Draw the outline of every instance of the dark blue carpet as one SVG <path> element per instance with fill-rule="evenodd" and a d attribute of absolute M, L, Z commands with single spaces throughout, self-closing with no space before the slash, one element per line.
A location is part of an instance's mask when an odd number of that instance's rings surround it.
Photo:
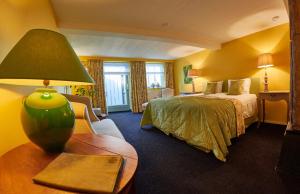
<path fill-rule="evenodd" d="M 237 140 L 229 148 L 230 153 L 227 162 L 224 163 L 219 161 L 211 154 L 207 154 L 179 140 L 164 134 L 157 129 L 151 128 L 146 130 L 140 128 L 139 123 L 142 115 L 129 112 L 123 112 L 119 113 L 112 113 L 108 116 L 114 120 L 116 124 L 122 132 L 128 142 L 134 146 L 139 156 L 139 164 L 136 176 L 136 188 L 137 194 L 183 194 L 218 193 L 247 193 L 251 194 L 262 193 L 270 194 L 281 193 L 291 193 L 300 192 L 298 186 L 291 184 L 287 187 L 284 181 L 278 176 L 274 170 L 278 160 L 285 126 L 275 125 L 262 125 L 260 129 L 256 129 L 254 125 L 247 129 L 247 133 Z"/>

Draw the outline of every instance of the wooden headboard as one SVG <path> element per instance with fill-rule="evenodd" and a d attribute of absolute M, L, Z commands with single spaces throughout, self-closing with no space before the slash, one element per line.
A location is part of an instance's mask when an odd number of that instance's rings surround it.
<path fill-rule="evenodd" d="M 259 93 L 260 89 L 260 78 L 254 77 L 256 78 L 251 78 L 251 82 L 250 91 L 251 94 L 255 94 L 257 95 Z M 222 90 L 224 92 L 228 92 L 228 80 L 224 80 Z"/>

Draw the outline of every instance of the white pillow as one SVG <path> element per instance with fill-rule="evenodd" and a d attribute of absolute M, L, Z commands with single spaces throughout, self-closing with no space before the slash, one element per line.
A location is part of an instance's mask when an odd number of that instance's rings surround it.
<path fill-rule="evenodd" d="M 237 79 L 240 80 L 245 80 L 243 83 L 242 81 L 243 85 L 241 86 L 242 90 L 241 93 L 244 94 L 249 94 L 250 92 L 251 80 L 250 78 L 246 78 L 244 79 Z M 232 81 L 238 81 L 236 80 L 228 80 L 228 88 L 230 88 L 231 82 Z"/>
<path fill-rule="evenodd" d="M 218 93 L 222 93 L 222 91 L 223 81 L 218 81 L 214 82 L 204 82 L 203 89 L 203 91 L 205 91 L 207 86 L 207 83 L 217 83 L 216 90 L 215 92 Z"/>

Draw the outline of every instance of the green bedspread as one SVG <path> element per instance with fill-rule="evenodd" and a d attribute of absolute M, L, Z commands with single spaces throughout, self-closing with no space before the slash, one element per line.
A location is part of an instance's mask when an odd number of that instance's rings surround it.
<path fill-rule="evenodd" d="M 206 98 L 197 96 L 187 96 L 181 97 L 178 96 L 164 99 L 157 99 L 150 101 L 144 112 L 141 122 L 141 126 L 152 125 L 159 129 L 168 135 L 170 134 L 206 152 L 212 151 L 217 158 L 222 161 L 226 161 L 226 156 L 228 152 L 227 146 L 231 145 L 230 139 L 237 136 L 237 127 L 236 110 L 234 104 L 231 100 L 227 99 Z"/>

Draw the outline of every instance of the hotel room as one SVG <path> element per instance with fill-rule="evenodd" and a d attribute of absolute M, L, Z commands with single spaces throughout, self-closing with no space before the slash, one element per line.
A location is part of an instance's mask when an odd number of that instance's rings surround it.
<path fill-rule="evenodd" d="M 300 77 L 299 73 L 300 61 L 300 29 L 299 24 L 300 0 L 210 0 L 151 0 L 0 0 L 0 190 L 0 194 L 78 193 L 177 194 L 221 193 L 300 193 L 300 126 Z"/>

